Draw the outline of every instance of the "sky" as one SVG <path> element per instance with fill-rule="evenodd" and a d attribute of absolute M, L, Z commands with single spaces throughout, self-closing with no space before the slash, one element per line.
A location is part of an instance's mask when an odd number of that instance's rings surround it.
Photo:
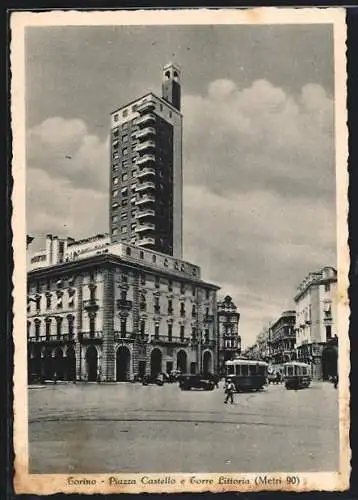
<path fill-rule="evenodd" d="M 240 325 L 243 347 L 250 346 L 265 325 L 293 306 L 293 298 L 300 281 L 310 272 L 327 265 L 336 265 L 335 178 L 334 151 L 334 78 L 332 32 L 329 25 L 209 25 L 196 26 L 160 26 L 56 27 L 26 28 L 25 40 L 26 104 L 27 233 L 35 236 L 34 249 L 44 244 L 41 235 L 48 233 L 78 238 L 108 231 L 109 141 L 109 114 L 116 108 L 150 91 L 161 94 L 161 69 L 170 60 L 180 65 L 182 73 L 183 151 L 184 190 L 183 199 L 184 259 L 201 266 L 203 279 L 221 286 L 219 297 L 231 295 L 241 314 Z"/>

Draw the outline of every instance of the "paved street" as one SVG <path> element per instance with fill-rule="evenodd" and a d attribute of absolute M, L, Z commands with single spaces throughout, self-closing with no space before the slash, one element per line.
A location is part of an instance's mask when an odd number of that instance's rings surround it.
<path fill-rule="evenodd" d="M 162 387 L 123 383 L 103 385 L 87 384 L 47 386 L 29 389 L 29 406 L 30 472 L 35 473 L 183 472 L 329 471 L 338 469 L 338 393 L 330 383 L 313 383 L 309 389 L 288 392 L 283 386 L 270 386 L 262 392 L 236 395 L 235 405 L 224 405 L 222 387 L 211 392 L 181 391 L 175 384 Z"/>

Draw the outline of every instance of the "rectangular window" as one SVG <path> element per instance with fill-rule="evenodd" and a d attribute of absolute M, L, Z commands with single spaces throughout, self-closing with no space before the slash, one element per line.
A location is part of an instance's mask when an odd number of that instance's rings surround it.
<path fill-rule="evenodd" d="M 127 212 L 123 212 L 122 214 L 121 212 L 121 220 L 127 220 L 128 216 Z"/>
<path fill-rule="evenodd" d="M 45 328 L 46 340 L 48 340 L 51 334 L 51 320 L 49 320 L 51 319 L 47 320 L 45 326 L 46 324 Z"/>
<path fill-rule="evenodd" d="M 122 175 L 122 182 L 124 182 L 128 180 L 128 175 L 129 174 L 125 173 L 123 174 Z"/>
<path fill-rule="evenodd" d="M 128 142 L 128 134 L 126 134 L 122 136 L 122 141 L 123 143 Z"/>
<path fill-rule="evenodd" d="M 145 285 L 146 283 L 146 275 L 143 273 L 141 273 L 140 276 L 140 283 L 141 285 Z"/>
<path fill-rule="evenodd" d="M 126 318 L 121 318 L 120 326 L 121 332 L 121 336 L 124 337 L 125 337 L 126 333 Z"/>
<path fill-rule="evenodd" d="M 172 324 L 168 324 L 168 340 L 171 341 L 172 339 L 172 332 L 173 326 Z"/>
<path fill-rule="evenodd" d="M 325 292 L 329 292 L 330 290 L 330 283 L 326 283 L 325 286 Z"/>
<path fill-rule="evenodd" d="M 168 282 L 168 291 L 172 291 L 173 289 L 173 283 L 170 279 Z"/>
<path fill-rule="evenodd" d="M 145 322 L 143 319 L 140 323 L 140 331 L 141 335 L 144 335 L 145 333 Z"/>
<path fill-rule="evenodd" d="M 113 236 L 117 236 L 118 234 L 118 229 L 116 228 L 112 230 L 112 234 Z"/>
<path fill-rule="evenodd" d="M 122 226 L 121 229 L 121 233 L 127 233 L 127 226 Z"/>
<path fill-rule="evenodd" d="M 112 223 L 117 223 L 118 221 L 118 215 L 114 215 L 113 217 L 112 215 Z"/>
<path fill-rule="evenodd" d="M 136 223 L 132 223 L 131 226 L 131 230 L 135 230 L 136 226 L 137 226 Z"/>
<path fill-rule="evenodd" d="M 328 340 L 332 338 L 332 329 L 331 325 L 327 325 L 326 328 L 326 339 Z"/>
<path fill-rule="evenodd" d="M 123 155 L 127 155 L 128 153 L 128 148 L 126 147 L 122 149 L 122 153 Z"/>
<path fill-rule="evenodd" d="M 122 115 L 123 117 L 127 117 L 128 115 L 128 109 L 124 109 L 126 110 L 123 110 Z M 124 123 L 126 124 L 123 124 L 123 126 L 126 125 L 128 126 L 128 123 Z"/>
<path fill-rule="evenodd" d="M 180 328 L 180 340 L 183 341 L 184 339 L 185 333 L 185 329 L 184 325 L 181 325 Z"/>
<path fill-rule="evenodd" d="M 132 112 L 136 112 L 138 107 L 138 106 L 139 105 L 135 104 L 133 105 L 132 106 Z"/>
<path fill-rule="evenodd" d="M 155 324 L 154 338 L 155 337 L 157 340 L 159 337 L 159 324 Z"/>
<path fill-rule="evenodd" d="M 192 288 L 192 295 L 195 296 L 196 292 L 196 288 L 194 285 Z"/>
<path fill-rule="evenodd" d="M 118 114 L 115 114 L 114 117 L 114 122 L 118 122 Z"/>
<path fill-rule="evenodd" d="M 132 177 L 136 177 L 136 170 L 134 170 L 136 169 L 132 170 Z"/>
<path fill-rule="evenodd" d="M 113 185 L 117 185 L 118 183 L 118 179 L 119 181 L 118 177 L 114 177 L 113 180 Z"/>
<path fill-rule="evenodd" d="M 113 129 L 113 135 L 114 137 L 118 137 L 119 133 L 119 128 L 117 127 Z"/>
<path fill-rule="evenodd" d="M 122 160 L 122 168 L 126 169 L 128 166 L 128 160 L 124 160 L 123 162 Z"/>
<path fill-rule="evenodd" d="M 204 295 L 206 295 L 206 299 L 209 299 L 210 297 L 210 292 L 207 288 L 206 290 L 206 294 Z"/>
<path fill-rule="evenodd" d="M 172 300 L 168 300 L 168 314 L 169 314 L 173 313 L 173 309 Z"/>
<path fill-rule="evenodd" d="M 160 286 L 160 281 L 159 277 L 156 276 L 155 279 L 155 288 L 159 288 Z"/>
<path fill-rule="evenodd" d="M 114 197 L 118 196 L 118 190 L 117 189 L 112 192 L 112 196 Z"/>

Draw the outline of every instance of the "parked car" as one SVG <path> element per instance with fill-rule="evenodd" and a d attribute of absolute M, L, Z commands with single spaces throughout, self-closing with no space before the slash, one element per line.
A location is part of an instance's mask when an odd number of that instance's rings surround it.
<path fill-rule="evenodd" d="M 181 390 L 189 390 L 193 388 L 198 389 L 202 389 L 208 391 L 214 390 L 216 384 L 215 383 L 211 376 L 200 374 L 192 374 L 190 375 L 181 375 L 179 378 L 179 386 Z"/>
<path fill-rule="evenodd" d="M 164 377 L 162 373 L 155 375 L 148 375 L 144 376 L 142 383 L 144 385 L 154 385 L 163 386 L 164 382 Z"/>

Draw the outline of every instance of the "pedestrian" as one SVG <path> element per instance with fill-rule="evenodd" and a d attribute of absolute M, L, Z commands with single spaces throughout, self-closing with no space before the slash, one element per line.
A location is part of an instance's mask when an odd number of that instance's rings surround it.
<path fill-rule="evenodd" d="M 230 403 L 233 404 L 234 402 L 233 393 L 234 395 L 235 390 L 235 386 L 230 378 L 228 378 L 227 381 L 225 389 L 226 397 L 224 403 L 227 404 L 230 399 Z"/>

